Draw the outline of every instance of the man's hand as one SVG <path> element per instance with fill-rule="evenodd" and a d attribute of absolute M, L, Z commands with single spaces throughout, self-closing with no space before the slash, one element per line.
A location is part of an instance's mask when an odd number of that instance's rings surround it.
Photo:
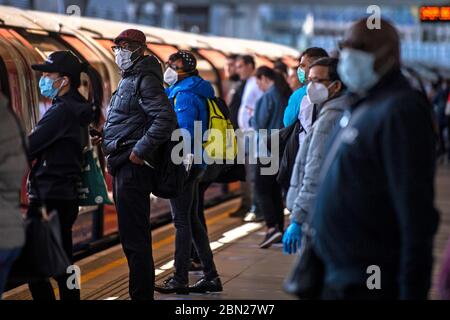
<path fill-rule="evenodd" d="M 140 165 L 144 165 L 144 160 L 140 159 L 133 151 L 130 155 L 129 159 L 133 164 Z"/>

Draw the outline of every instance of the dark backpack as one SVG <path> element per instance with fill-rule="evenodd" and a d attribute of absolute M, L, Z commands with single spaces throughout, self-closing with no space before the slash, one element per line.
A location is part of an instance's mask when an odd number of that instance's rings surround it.
<path fill-rule="evenodd" d="M 171 158 L 172 150 L 179 142 L 169 140 L 159 147 L 157 152 L 162 156 L 155 170 L 155 183 L 153 191 L 152 189 L 152 194 L 160 198 L 171 199 L 178 197 L 183 191 L 185 183 L 189 175 L 189 173 L 183 163 L 179 164 L 174 163 Z"/>
<path fill-rule="evenodd" d="M 156 151 L 158 154 L 158 162 L 154 164 L 155 178 L 152 194 L 160 198 L 171 199 L 178 197 L 183 191 L 185 183 L 189 175 L 189 171 L 187 171 L 185 166 L 183 163 L 175 164 L 172 160 L 171 156 L 173 148 L 184 141 L 183 140 L 182 136 L 180 141 L 173 141 L 170 139 L 160 145 Z M 142 100 L 139 90 L 139 86 L 143 76 L 139 76 L 136 81 L 135 93 L 138 99 L 139 105 L 142 105 Z M 177 124 L 177 129 L 179 128 Z"/>

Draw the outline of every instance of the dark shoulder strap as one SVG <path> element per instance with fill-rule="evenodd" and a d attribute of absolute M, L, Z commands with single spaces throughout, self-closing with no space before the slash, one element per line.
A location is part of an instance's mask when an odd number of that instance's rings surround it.
<path fill-rule="evenodd" d="M 219 97 L 216 97 L 212 98 L 216 103 L 218 107 L 221 112 L 225 117 L 228 121 L 230 119 L 231 115 L 230 116 L 230 111 L 224 99 L 223 99 Z"/>

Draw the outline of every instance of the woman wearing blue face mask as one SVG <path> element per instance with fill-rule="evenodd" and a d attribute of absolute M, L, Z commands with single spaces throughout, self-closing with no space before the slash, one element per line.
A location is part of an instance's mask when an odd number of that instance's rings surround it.
<path fill-rule="evenodd" d="M 94 117 L 94 107 L 77 91 L 80 84 L 80 72 L 93 72 L 88 66 L 83 64 L 70 51 L 59 51 L 51 54 L 43 64 L 32 65 L 32 69 L 43 72 L 39 83 L 40 91 L 42 95 L 52 100 L 52 105 L 37 124 L 29 137 L 29 143 L 28 158 L 34 164 L 31 170 L 28 188 L 29 198 L 29 213 L 34 212 L 41 204 L 45 205 L 48 211 L 56 210 L 59 216 L 63 246 L 68 257 L 72 260 L 72 227 L 78 215 L 78 204 L 77 183 L 80 179 L 83 146 L 81 133 L 83 128 L 87 127 Z M 34 300 L 55 300 L 54 290 L 48 278 L 28 283 Z M 76 289 L 70 290 L 66 283 L 69 275 L 57 278 L 61 300 L 80 300 L 80 291 Z"/>

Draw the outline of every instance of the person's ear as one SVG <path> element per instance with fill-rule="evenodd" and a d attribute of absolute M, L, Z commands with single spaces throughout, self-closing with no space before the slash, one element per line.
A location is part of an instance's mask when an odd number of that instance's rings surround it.
<path fill-rule="evenodd" d="M 342 89 L 342 85 L 341 81 L 336 81 L 335 84 L 335 93 L 341 92 Z"/>
<path fill-rule="evenodd" d="M 62 82 L 61 86 L 63 87 L 68 86 L 70 86 L 70 81 L 69 77 L 65 76 L 62 78 Z"/>
<path fill-rule="evenodd" d="M 341 91 L 342 87 L 342 85 L 340 81 L 334 81 L 328 88 L 329 94 L 329 98 L 331 98 L 335 96 L 335 95 Z"/>

